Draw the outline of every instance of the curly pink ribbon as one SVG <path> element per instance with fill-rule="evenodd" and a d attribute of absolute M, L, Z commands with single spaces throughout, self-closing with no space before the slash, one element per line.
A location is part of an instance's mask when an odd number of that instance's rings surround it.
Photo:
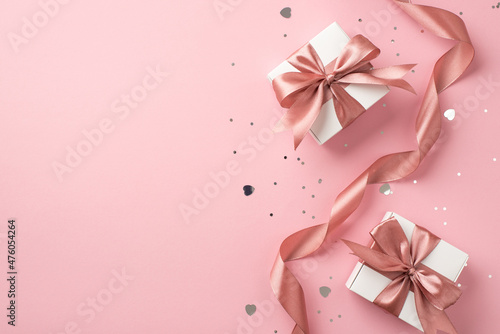
<path fill-rule="evenodd" d="M 438 95 L 461 76 L 471 62 L 474 56 L 474 50 L 464 23 L 457 15 L 442 9 L 420 5 L 415 5 L 403 0 L 394 0 L 408 15 L 429 31 L 440 37 L 457 41 L 455 45 L 437 60 L 435 65 L 416 120 L 416 135 L 419 147 L 415 150 L 391 154 L 379 158 L 338 195 L 333 206 L 330 221 L 326 223 L 306 228 L 295 233 L 286 238 L 282 243 L 272 269 L 270 279 L 272 288 L 278 300 L 296 324 L 293 330 L 292 334 L 305 334 L 309 332 L 304 295 L 301 285 L 286 265 L 286 262 L 303 258 L 310 255 L 320 248 L 324 242 L 359 206 L 368 184 L 385 183 L 400 179 L 409 175 L 415 171 L 438 138 L 441 131 L 441 122 Z"/>
<path fill-rule="evenodd" d="M 344 47 L 337 58 L 325 66 L 311 44 L 307 44 L 289 57 L 287 61 L 299 71 L 283 73 L 275 78 L 272 83 L 277 98 L 281 106 L 289 109 L 274 128 L 276 132 L 292 129 L 294 137 L 294 148 L 296 149 L 307 133 L 319 115 L 322 105 L 329 100 L 333 100 L 335 112 L 342 128 L 346 127 L 365 111 L 364 107 L 353 97 L 345 91 L 345 87 L 352 83 L 393 86 L 415 93 L 411 85 L 401 78 L 416 64 L 400 65 L 377 69 L 372 69 L 370 62 L 380 54 L 380 50 L 362 35 L 356 35 Z"/>
<path fill-rule="evenodd" d="M 366 247 L 350 241 L 343 240 L 356 256 L 363 260 L 365 264 L 393 280 L 375 299 L 374 303 L 398 317 L 402 309 L 410 290 L 414 292 L 417 313 L 425 333 L 434 333 L 439 329 L 455 334 L 457 333 L 454 327 L 444 311 L 448 307 L 454 304 L 460 298 L 461 292 L 454 282 L 421 263 L 434 249 L 440 241 L 438 237 L 427 230 L 417 225 L 414 229 L 410 243 L 396 218 L 392 217 L 375 227 L 370 233 L 375 243 L 371 248 Z"/>

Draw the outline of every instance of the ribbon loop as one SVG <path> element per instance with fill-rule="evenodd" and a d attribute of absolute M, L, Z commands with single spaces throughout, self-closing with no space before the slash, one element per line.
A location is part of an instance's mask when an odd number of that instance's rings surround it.
<path fill-rule="evenodd" d="M 272 83 L 276 96 L 282 107 L 290 108 L 274 130 L 279 131 L 292 129 L 294 136 L 294 149 L 298 146 L 307 133 L 318 116 L 322 105 L 332 98 L 337 117 L 343 128 L 347 126 L 366 109 L 353 97 L 346 92 L 345 88 L 348 84 L 355 83 L 378 85 L 388 85 L 404 89 L 415 93 L 411 85 L 401 78 L 415 65 L 407 65 L 388 67 L 382 70 L 373 70 L 370 61 L 374 59 L 380 54 L 380 50 L 367 39 L 361 35 L 355 35 L 344 47 L 337 58 L 325 66 L 312 45 L 308 43 L 286 60 L 300 72 L 283 73 L 275 78 Z M 319 87 L 327 87 L 330 89 L 316 89 Z"/>

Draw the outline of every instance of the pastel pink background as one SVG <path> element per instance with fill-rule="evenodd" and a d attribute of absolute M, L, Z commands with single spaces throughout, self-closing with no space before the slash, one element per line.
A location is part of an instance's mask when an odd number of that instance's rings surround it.
<path fill-rule="evenodd" d="M 269 283 L 269 273 L 281 241 L 292 232 L 327 220 L 335 196 L 368 165 L 382 154 L 415 148 L 414 121 L 433 63 L 452 45 L 425 32 L 402 12 L 390 13 L 390 0 L 238 1 L 219 0 L 232 8 L 219 17 L 212 0 L 173 1 L 143 0 L 72 1 L 59 7 L 59 12 L 15 53 L 7 34 L 21 34 L 24 16 L 30 19 L 41 9 L 38 1 L 0 1 L 0 9 L 0 197 L 0 332 L 5 333 L 221 333 L 290 333 L 294 323 L 275 302 Z M 498 310 L 500 306 L 499 231 L 500 124 L 498 84 L 487 91 L 481 80 L 500 82 L 499 50 L 500 10 L 493 1 L 424 1 L 429 4 L 457 13 L 462 12 L 478 54 L 464 77 L 441 95 L 441 111 L 454 108 L 458 113 L 452 122 L 443 117 L 443 137 L 414 175 L 391 184 L 392 194 L 384 196 L 376 185 L 369 187 L 361 206 L 340 231 L 343 238 L 363 243 L 368 242 L 368 232 L 387 211 L 394 211 L 427 228 L 471 255 L 469 263 L 459 279 L 464 296 L 447 312 L 460 333 L 499 333 Z M 418 96 L 394 89 L 348 128 L 321 147 L 308 135 L 297 151 L 293 151 L 291 133 L 268 134 L 281 111 L 265 74 L 333 21 L 337 21 L 350 36 L 363 33 L 383 51 L 375 66 L 418 62 L 416 69 L 405 78 L 417 89 Z M 318 256 L 293 264 L 305 289 L 311 333 L 415 333 L 419 332 L 346 289 L 344 284 L 357 260 L 338 242 L 332 254 L 323 250 Z M 16 328 L 7 325 L 6 238 L 7 220 L 15 216 L 18 226 L 18 302 Z M 109 119 L 114 128 L 60 183 L 52 166 L 54 162 L 65 163 L 68 146 L 75 149 L 85 138 L 81 131 L 97 128 L 103 119 Z M 110 106 L 143 83 L 149 66 L 170 73 L 138 106 L 122 119 Z M 192 205 L 195 192 L 210 187 L 212 173 L 225 172 L 227 164 L 238 164 L 224 186 L 212 190 L 213 197 L 186 220 L 180 210 Z M 134 279 L 110 298 L 93 319 L 80 313 L 89 299 L 109 297 L 109 284 L 116 284 L 113 272 L 123 270 Z M 318 293 L 321 286 L 329 286 L 333 291 L 326 299 Z M 256 304 L 257 312 L 250 318 L 245 311 L 246 304 Z M 252 185 L 256 191 L 248 197 L 243 194 L 243 185 Z M 291 19 L 280 16 L 283 7 L 292 7 Z M 479 100 L 475 96 L 478 88 L 483 94 Z"/>

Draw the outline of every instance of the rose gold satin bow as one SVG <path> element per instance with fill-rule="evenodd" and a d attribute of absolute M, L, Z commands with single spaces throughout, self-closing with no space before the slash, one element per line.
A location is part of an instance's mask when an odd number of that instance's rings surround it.
<path fill-rule="evenodd" d="M 434 333 L 439 329 L 453 334 L 457 333 L 454 327 L 444 311 L 448 307 L 454 304 L 461 295 L 461 291 L 452 281 L 421 263 L 434 249 L 441 240 L 423 227 L 415 226 L 410 244 L 397 219 L 393 217 L 376 226 L 370 233 L 375 242 L 374 247 L 370 248 L 346 240 L 342 240 L 364 263 L 385 276 L 389 277 L 393 281 L 375 298 L 374 303 L 398 317 L 402 309 L 410 290 L 414 292 L 417 313 L 425 333 Z"/>
<path fill-rule="evenodd" d="M 441 119 L 438 94 L 447 88 L 461 76 L 471 63 L 475 52 L 465 25 L 460 17 L 448 11 L 435 7 L 413 4 L 406 0 L 393 0 L 397 5 L 421 26 L 439 37 L 456 41 L 455 45 L 438 59 L 433 70 L 419 111 L 416 120 L 415 129 L 418 146 L 414 150 L 395 153 L 384 156 L 378 159 L 365 170 L 337 196 L 332 208 L 330 220 L 326 223 L 308 227 L 291 234 L 281 244 L 271 272 L 270 280 L 272 288 L 278 300 L 296 324 L 291 333 L 296 334 L 309 334 L 309 329 L 304 294 L 300 283 L 288 267 L 286 262 L 302 259 L 314 253 L 329 239 L 334 238 L 334 233 L 358 207 L 361 203 L 366 189 L 370 184 L 385 183 L 404 178 L 416 170 L 438 138 L 441 130 Z"/>
<path fill-rule="evenodd" d="M 400 65 L 377 69 L 372 69 L 370 62 L 380 54 L 380 50 L 367 39 L 361 35 L 355 35 L 341 51 L 338 57 L 325 67 L 315 50 L 309 42 L 286 60 L 300 72 L 287 72 L 276 77 L 272 82 L 273 88 L 281 106 L 289 109 L 273 130 L 277 132 L 292 129 L 294 137 L 294 148 L 296 149 L 307 133 L 317 118 L 324 103 L 332 98 L 337 118 L 344 129 L 366 110 L 357 100 L 344 90 L 351 83 L 393 86 L 415 93 L 411 85 L 401 78 L 416 64 Z"/>

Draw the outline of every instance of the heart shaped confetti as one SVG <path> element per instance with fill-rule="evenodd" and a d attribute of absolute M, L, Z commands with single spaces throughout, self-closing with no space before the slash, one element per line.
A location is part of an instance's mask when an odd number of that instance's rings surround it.
<path fill-rule="evenodd" d="M 331 293 L 331 289 L 330 288 L 326 286 L 323 286 L 319 288 L 319 291 L 321 295 L 325 298 Z"/>
<path fill-rule="evenodd" d="M 385 195 L 389 195 L 392 194 L 391 188 L 389 184 L 387 183 L 383 184 L 379 189 L 379 192 Z"/>
<path fill-rule="evenodd" d="M 245 196 L 249 196 L 254 193 L 255 188 L 253 186 L 249 185 L 245 185 L 243 188 Z"/>
<path fill-rule="evenodd" d="M 454 109 L 449 109 L 444 112 L 444 116 L 450 121 L 452 121 L 455 117 L 456 114 Z"/>
<path fill-rule="evenodd" d="M 251 316 L 256 312 L 256 306 L 253 304 L 248 304 L 245 306 L 245 310 L 248 315 Z"/>
<path fill-rule="evenodd" d="M 280 14 L 285 18 L 290 18 L 291 16 L 291 9 L 290 7 L 286 7 L 284 8 L 280 11 Z"/>

